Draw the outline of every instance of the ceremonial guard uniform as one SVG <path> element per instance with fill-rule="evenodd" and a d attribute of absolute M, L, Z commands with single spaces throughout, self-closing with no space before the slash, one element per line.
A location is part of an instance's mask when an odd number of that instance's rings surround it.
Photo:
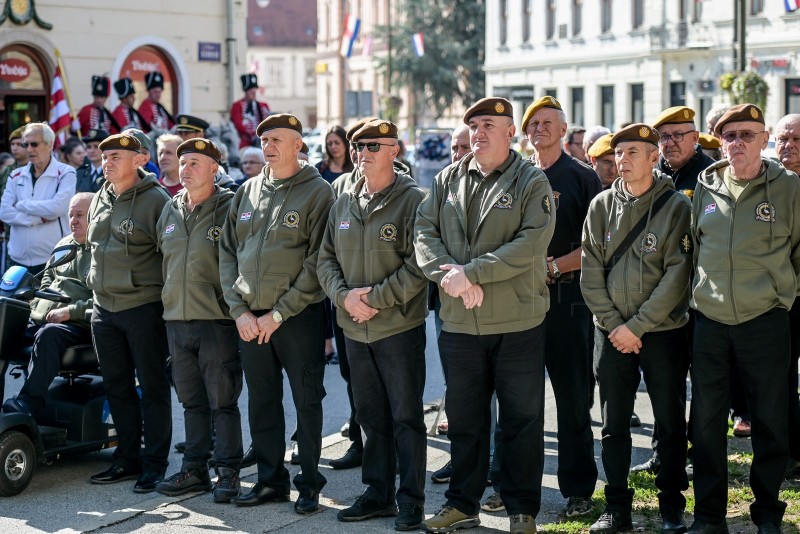
<path fill-rule="evenodd" d="M 162 73 L 156 71 L 149 72 L 145 77 L 146 88 L 148 92 L 148 98 L 143 101 L 138 110 L 144 124 L 148 125 L 151 130 L 167 131 L 175 124 L 175 120 L 172 116 L 160 102 L 161 94 L 164 87 L 164 81 Z"/>
<path fill-rule="evenodd" d="M 104 130 L 111 133 L 118 133 L 122 130 L 110 111 L 105 106 L 105 102 L 110 94 L 110 81 L 108 77 L 102 76 L 92 76 L 92 95 L 96 101 L 83 107 L 79 112 L 77 118 L 79 122 L 81 135 L 87 135 L 90 130 Z"/>
<path fill-rule="evenodd" d="M 150 126 L 141 116 L 137 110 L 132 107 L 135 99 L 135 92 L 131 78 L 123 78 L 114 82 L 114 87 L 120 100 L 120 104 L 116 107 L 112 115 L 120 132 L 124 130 L 128 127 L 133 127 L 146 132 L 150 132 Z"/>
<path fill-rule="evenodd" d="M 270 115 L 270 109 L 267 103 L 256 100 L 256 91 L 258 87 L 258 80 L 256 74 L 243 74 L 241 78 L 242 89 L 245 93 L 245 97 L 233 103 L 230 112 L 230 117 L 240 138 L 240 148 L 251 146 L 259 146 L 257 134 L 257 128 L 260 123 Z"/>

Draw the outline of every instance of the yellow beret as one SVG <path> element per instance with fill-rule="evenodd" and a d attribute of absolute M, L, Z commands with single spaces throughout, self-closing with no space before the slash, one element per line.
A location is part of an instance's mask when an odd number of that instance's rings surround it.
<path fill-rule="evenodd" d="M 675 106 L 662 111 L 653 124 L 653 128 L 657 128 L 665 124 L 669 124 L 692 123 L 694 120 L 695 112 L 691 108 L 684 106 Z"/>
<path fill-rule="evenodd" d="M 748 121 L 757 122 L 763 125 L 765 122 L 763 112 L 760 108 L 752 104 L 740 104 L 729 108 L 720 118 L 716 124 L 714 131 L 717 135 L 721 135 L 722 131 L 724 125 L 731 122 L 739 122 Z"/>
<path fill-rule="evenodd" d="M 352 136 L 365 124 L 379 118 L 374 116 L 368 116 L 360 119 L 348 126 L 346 133 L 346 138 L 348 141 L 352 141 Z"/>
<path fill-rule="evenodd" d="M 611 148 L 615 148 L 619 143 L 626 142 L 633 142 L 633 141 L 650 143 L 658 147 L 659 136 L 658 132 L 653 128 L 643 123 L 636 123 L 630 125 L 614 134 L 610 141 Z"/>
<path fill-rule="evenodd" d="M 720 139 L 710 134 L 700 133 L 698 141 L 702 149 L 712 150 L 721 148 L 721 143 Z"/>
<path fill-rule="evenodd" d="M 294 130 L 302 135 L 302 125 L 297 117 L 291 114 L 274 114 L 269 116 L 260 123 L 257 128 L 256 133 L 258 136 L 267 131 L 278 128 L 284 128 Z"/>
<path fill-rule="evenodd" d="M 560 102 L 552 96 L 547 95 L 540 98 L 531 104 L 527 109 L 524 114 L 522 122 L 522 132 L 525 132 L 528 124 L 535 113 L 542 108 L 550 108 L 560 110 L 562 109 Z"/>
<path fill-rule="evenodd" d="M 611 144 L 611 140 L 614 134 L 610 133 L 602 136 L 595 141 L 587 151 L 588 155 L 595 158 L 599 158 L 608 154 L 613 154 L 614 150 Z"/>
<path fill-rule="evenodd" d="M 208 139 L 202 138 L 194 138 L 183 142 L 177 147 L 177 156 L 179 157 L 184 154 L 191 153 L 201 154 L 206 156 L 218 163 L 220 163 L 222 159 L 222 154 L 216 145 Z"/>
<path fill-rule="evenodd" d="M 99 144 L 99 149 L 102 151 L 117 150 L 125 150 L 139 153 L 141 150 L 141 142 L 134 136 L 122 133 L 109 136 Z"/>
<path fill-rule="evenodd" d="M 22 138 L 22 134 L 26 126 L 27 125 L 24 125 L 12 131 L 9 137 L 9 142 L 15 139 L 20 139 Z"/>
<path fill-rule="evenodd" d="M 366 123 L 351 136 L 351 141 L 354 142 L 361 138 L 398 138 L 398 130 L 396 125 L 389 121 L 380 119 L 378 119 Z"/>
<path fill-rule="evenodd" d="M 463 121 L 466 125 L 473 116 L 505 116 L 513 118 L 513 109 L 511 104 L 507 99 L 499 97 L 488 97 L 479 100 L 467 109 L 463 117 Z"/>

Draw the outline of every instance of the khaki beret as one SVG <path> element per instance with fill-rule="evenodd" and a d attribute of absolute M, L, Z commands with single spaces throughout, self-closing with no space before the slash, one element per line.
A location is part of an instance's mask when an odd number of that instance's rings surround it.
<path fill-rule="evenodd" d="M 397 126 L 391 122 L 386 120 L 378 119 L 366 123 L 357 131 L 351 136 L 351 141 L 354 142 L 361 138 L 398 138 L 398 133 Z"/>
<path fill-rule="evenodd" d="M 710 134 L 700 133 L 698 141 L 702 149 L 712 150 L 721 148 L 721 143 L 720 139 Z"/>
<path fill-rule="evenodd" d="M 358 120 L 347 128 L 346 134 L 346 138 L 348 141 L 352 141 L 352 136 L 365 124 L 374 120 L 378 120 L 378 117 L 370 116 Z"/>
<path fill-rule="evenodd" d="M 23 135 L 24 128 L 28 125 L 24 125 L 12 131 L 9 137 L 9 142 L 15 139 L 21 139 Z"/>
<path fill-rule="evenodd" d="M 467 109 L 463 117 L 463 123 L 468 124 L 470 119 L 475 116 L 505 116 L 513 118 L 513 109 L 511 104 L 507 99 L 499 97 L 488 97 L 479 100 Z"/>
<path fill-rule="evenodd" d="M 175 117 L 176 122 L 175 131 L 194 132 L 203 132 L 210 127 L 208 122 L 200 118 L 184 114 L 182 114 Z"/>
<path fill-rule="evenodd" d="M 752 104 L 740 104 L 729 108 L 720 118 L 716 124 L 714 131 L 717 135 L 721 135 L 722 131 L 724 125 L 731 122 L 741 122 L 746 121 L 757 122 L 761 124 L 765 124 L 764 116 L 762 110 L 758 107 Z"/>
<path fill-rule="evenodd" d="M 100 143 L 99 147 L 101 151 L 116 150 L 125 150 L 139 153 L 141 149 L 141 144 L 137 138 L 131 135 L 129 135 L 122 133 L 124 134 L 116 134 L 108 137 Z"/>
<path fill-rule="evenodd" d="M 611 144 L 611 140 L 614 134 L 610 133 L 602 136 L 595 141 L 587 151 L 588 155 L 595 158 L 599 158 L 608 154 L 613 154 L 614 150 Z"/>
<path fill-rule="evenodd" d="M 550 108 L 564 111 L 563 110 L 559 101 L 552 96 L 546 95 L 533 102 L 525 111 L 522 122 L 522 131 L 525 132 L 528 124 L 535 113 L 542 108 Z"/>
<path fill-rule="evenodd" d="M 152 151 L 152 142 L 148 136 L 142 130 L 134 128 L 129 128 L 121 133 L 131 136 L 135 137 L 139 142 L 141 146 L 141 149 L 147 150 L 148 152 Z"/>
<path fill-rule="evenodd" d="M 302 125 L 298 118 L 291 114 L 272 114 L 262 121 L 257 128 L 256 133 L 259 137 L 265 132 L 273 129 L 282 128 L 294 130 L 302 135 Z"/>
<path fill-rule="evenodd" d="M 652 127 L 657 128 L 665 124 L 693 123 L 695 115 L 695 111 L 690 108 L 685 106 L 674 106 L 676 107 L 671 107 L 661 112 L 654 122 Z"/>
<path fill-rule="evenodd" d="M 102 141 L 107 138 L 109 134 L 106 130 L 102 129 L 90 129 L 86 135 L 81 138 L 84 143 L 93 142 L 97 142 Z"/>
<path fill-rule="evenodd" d="M 659 136 L 658 132 L 654 128 L 642 123 L 634 123 L 622 129 L 613 135 L 610 141 L 610 146 L 614 149 L 619 143 L 626 142 L 631 142 L 636 141 L 649 143 L 658 146 Z"/>
<path fill-rule="evenodd" d="M 183 142 L 178 147 L 176 152 L 178 157 L 184 154 L 192 153 L 205 155 L 219 164 L 222 159 L 222 154 L 214 143 L 207 139 L 203 138 L 194 138 Z"/>

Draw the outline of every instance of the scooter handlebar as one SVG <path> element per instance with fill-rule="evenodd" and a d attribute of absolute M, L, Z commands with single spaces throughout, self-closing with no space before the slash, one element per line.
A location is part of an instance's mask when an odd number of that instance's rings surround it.
<path fill-rule="evenodd" d="M 61 293 L 48 289 L 42 289 L 34 291 L 34 295 L 35 297 L 47 300 L 64 303 L 71 303 L 71 298 Z"/>

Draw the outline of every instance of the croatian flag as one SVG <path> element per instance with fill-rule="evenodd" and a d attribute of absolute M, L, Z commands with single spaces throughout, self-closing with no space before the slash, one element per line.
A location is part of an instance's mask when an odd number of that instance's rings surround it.
<path fill-rule="evenodd" d="M 795 10 L 800 9 L 800 0 L 784 0 L 784 3 L 786 12 L 794 12 Z"/>
<path fill-rule="evenodd" d="M 50 104 L 51 108 L 50 110 L 49 125 L 56 134 L 54 149 L 58 147 L 65 142 L 67 132 L 71 124 L 70 110 L 65 95 L 65 91 L 63 81 L 63 76 L 61 72 L 60 66 L 57 66 L 55 72 L 52 83 Z"/>
<path fill-rule="evenodd" d="M 351 56 L 353 47 L 358 35 L 360 27 L 360 19 L 348 14 L 345 19 L 344 28 L 340 50 L 340 55 L 346 58 Z"/>
<path fill-rule="evenodd" d="M 424 41 L 423 34 L 421 32 L 413 34 L 412 38 L 412 42 L 415 52 L 418 57 L 422 57 L 425 53 L 424 46 Z"/>

